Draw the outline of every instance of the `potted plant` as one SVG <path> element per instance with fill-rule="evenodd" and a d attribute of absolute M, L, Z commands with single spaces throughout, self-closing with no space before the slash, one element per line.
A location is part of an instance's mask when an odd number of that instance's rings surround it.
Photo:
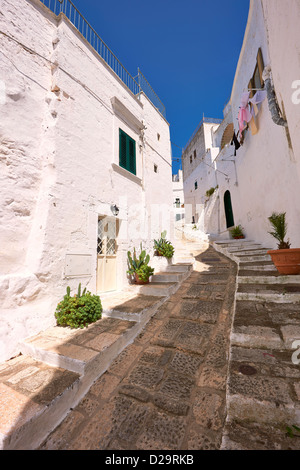
<path fill-rule="evenodd" d="M 287 232 L 286 213 L 276 213 L 274 212 L 268 219 L 272 226 L 274 231 L 269 232 L 278 242 L 277 247 L 278 245 L 278 250 L 268 250 L 268 254 L 270 255 L 275 266 L 280 274 L 287 275 L 300 274 L 300 248 L 290 248 L 290 242 L 285 240 Z"/>
<path fill-rule="evenodd" d="M 165 231 L 161 233 L 161 238 L 158 240 L 154 240 L 154 253 L 156 256 L 160 256 L 164 257 L 168 259 L 172 258 L 174 254 L 174 248 L 170 241 L 169 242 L 166 238 L 166 231 Z"/>
<path fill-rule="evenodd" d="M 128 269 L 127 273 L 133 276 L 136 284 L 145 284 L 149 283 L 149 278 L 154 274 L 154 270 L 149 264 L 150 258 L 149 254 L 146 256 L 146 251 L 142 249 L 142 243 L 141 246 L 141 252 L 137 258 L 135 247 L 132 255 L 130 251 L 127 252 L 129 269 Z"/>
<path fill-rule="evenodd" d="M 232 237 L 232 238 L 237 239 L 241 239 L 245 238 L 243 233 L 243 229 L 241 225 L 238 225 L 229 230 Z"/>
<path fill-rule="evenodd" d="M 81 294 L 81 283 L 78 287 L 77 295 L 71 296 L 70 293 L 71 291 L 69 285 L 67 288 L 67 292 L 62 301 L 57 306 L 55 313 L 56 320 L 58 326 L 68 326 L 71 328 L 83 328 L 88 326 L 88 324 L 95 322 L 102 318 L 102 304 L 99 296 L 93 295 L 85 288 Z"/>

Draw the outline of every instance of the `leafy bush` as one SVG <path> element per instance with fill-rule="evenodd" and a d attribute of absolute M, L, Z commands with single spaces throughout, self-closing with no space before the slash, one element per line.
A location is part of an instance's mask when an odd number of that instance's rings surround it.
<path fill-rule="evenodd" d="M 206 196 L 209 197 L 213 194 L 215 189 L 214 188 L 210 188 L 210 189 L 206 191 Z"/>
<path fill-rule="evenodd" d="M 170 241 L 166 240 L 166 231 L 165 231 L 161 233 L 161 238 L 158 240 L 154 240 L 154 247 L 155 253 L 159 256 L 163 256 L 167 258 L 172 258 L 172 257 L 174 253 L 174 248 Z"/>
<path fill-rule="evenodd" d="M 143 282 L 147 282 L 150 276 L 152 276 L 154 272 L 154 269 L 151 267 L 147 265 L 142 265 L 136 272 L 137 276 L 138 274 L 139 279 L 143 281 Z"/>
<path fill-rule="evenodd" d="M 81 284 L 79 284 L 77 295 L 70 297 L 70 287 L 67 287 L 67 293 L 62 301 L 58 305 L 55 312 L 55 316 L 57 321 L 57 325 L 64 326 L 68 326 L 72 328 L 82 328 L 88 326 L 88 324 L 95 322 L 102 317 L 102 304 L 99 296 L 93 295 L 85 289 L 81 295 Z"/>
<path fill-rule="evenodd" d="M 268 219 L 272 226 L 274 230 L 273 232 L 269 232 L 269 234 L 273 236 L 279 243 L 278 244 L 278 249 L 289 249 L 291 245 L 290 244 L 289 240 L 285 242 L 285 239 L 287 232 L 286 213 L 276 213 L 274 212 Z"/>
<path fill-rule="evenodd" d="M 235 238 L 244 238 L 243 229 L 241 225 L 238 225 L 229 230 L 232 237 Z"/>

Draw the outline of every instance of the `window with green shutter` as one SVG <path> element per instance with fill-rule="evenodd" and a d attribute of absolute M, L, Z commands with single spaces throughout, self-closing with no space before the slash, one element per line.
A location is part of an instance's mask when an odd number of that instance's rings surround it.
<path fill-rule="evenodd" d="M 119 165 L 123 168 L 135 175 L 136 173 L 136 143 L 134 139 L 133 139 L 120 129 L 119 130 Z"/>

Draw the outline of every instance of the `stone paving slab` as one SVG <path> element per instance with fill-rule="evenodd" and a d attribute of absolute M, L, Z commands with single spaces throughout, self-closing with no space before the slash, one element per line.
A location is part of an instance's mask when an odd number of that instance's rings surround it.
<path fill-rule="evenodd" d="M 200 449 L 216 449 L 220 448 L 226 413 L 226 381 L 229 353 L 229 334 L 232 320 L 234 300 L 236 268 L 234 263 L 210 248 L 198 256 L 198 263 L 207 267 L 205 283 L 201 271 L 192 273 L 188 280 L 182 283 L 180 289 L 161 306 L 140 334 L 115 360 L 106 372 L 95 383 L 84 398 L 42 445 L 39 449 L 60 449 L 159 450 Z M 222 297 L 218 289 L 207 289 L 208 286 L 218 286 L 218 282 L 222 282 Z M 196 286 L 197 292 L 196 298 L 190 288 Z M 213 277 L 221 274 L 227 275 L 219 279 Z"/>
<path fill-rule="evenodd" d="M 292 344 L 298 337 L 300 341 L 300 306 L 299 285 L 300 277 L 290 276 L 279 276 L 274 266 L 264 263 L 239 263 L 237 282 L 238 287 L 235 299 L 235 312 L 232 326 L 229 371 L 227 381 L 227 414 L 222 441 L 221 450 L 271 450 L 300 449 L 300 437 L 290 437 L 286 429 L 300 426 L 300 364 L 292 360 L 293 351 Z M 225 245 L 221 252 L 226 253 Z"/>
<path fill-rule="evenodd" d="M 22 440 L 22 448 L 29 449 L 39 434 L 47 437 L 47 430 L 50 430 L 60 422 L 61 415 L 66 415 L 69 409 L 73 394 L 76 390 L 79 382 L 78 374 L 59 368 L 55 368 L 26 356 L 19 356 L 3 364 L 0 371 L 0 443 L 2 449 L 19 449 L 18 441 L 21 436 L 26 438 Z M 51 405 L 55 403 L 59 417 Z"/>

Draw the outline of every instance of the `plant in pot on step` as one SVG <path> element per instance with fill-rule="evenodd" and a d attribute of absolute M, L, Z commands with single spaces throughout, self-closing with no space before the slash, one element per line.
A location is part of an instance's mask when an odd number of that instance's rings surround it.
<path fill-rule="evenodd" d="M 73 296 L 70 295 L 71 290 L 69 286 L 67 288 L 67 292 L 62 301 L 57 306 L 55 314 L 57 325 L 66 327 L 67 326 L 71 328 L 81 328 L 86 327 L 91 323 L 95 322 L 102 318 L 102 304 L 99 296 L 93 295 L 85 288 L 81 293 L 81 284 L 79 284 L 77 293 Z"/>
<path fill-rule="evenodd" d="M 170 241 L 167 240 L 166 237 L 167 232 L 165 231 L 161 233 L 161 238 L 158 240 L 154 240 L 154 254 L 157 256 L 162 256 L 169 259 L 173 257 L 174 253 L 174 248 Z"/>
<path fill-rule="evenodd" d="M 128 264 L 129 268 L 127 273 L 133 276 L 136 284 L 145 284 L 149 283 L 149 278 L 154 274 L 154 270 L 150 265 L 149 267 L 150 255 L 145 253 L 147 252 L 142 249 L 142 243 L 140 247 L 142 252 L 137 256 L 135 247 L 133 251 L 133 255 L 129 250 L 127 254 L 128 258 Z"/>
<path fill-rule="evenodd" d="M 272 226 L 273 230 L 272 232 L 268 232 L 278 241 L 277 247 L 278 245 L 278 250 L 270 250 L 267 252 L 271 257 L 274 264 L 280 274 L 287 275 L 300 274 L 300 248 L 290 248 L 290 244 L 289 240 L 285 241 L 287 233 L 286 213 L 276 213 L 274 212 L 268 219 Z"/>
<path fill-rule="evenodd" d="M 238 225 L 229 230 L 232 237 L 232 238 L 237 239 L 241 239 L 245 238 L 244 236 L 243 229 L 241 225 Z"/>

